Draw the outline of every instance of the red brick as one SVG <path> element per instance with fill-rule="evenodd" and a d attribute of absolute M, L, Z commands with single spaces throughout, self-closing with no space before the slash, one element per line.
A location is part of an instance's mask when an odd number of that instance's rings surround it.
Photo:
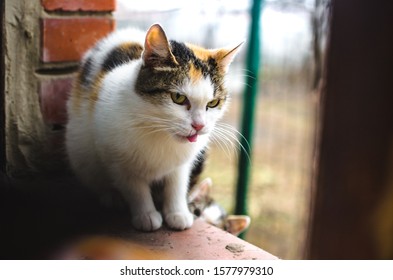
<path fill-rule="evenodd" d="M 81 17 L 77 18 L 46 18 L 42 19 L 42 32 L 41 30 L 42 41 L 41 60 L 44 62 L 55 62 L 78 61 L 86 50 L 92 46 L 98 40 L 109 33 L 114 30 L 115 24 L 114 19 L 103 17 Z"/>
<path fill-rule="evenodd" d="M 73 79 L 72 77 L 66 77 L 64 78 L 48 78 L 41 80 L 40 85 L 39 91 L 40 103 L 41 110 L 43 117 L 45 123 L 50 124 L 65 124 L 67 121 L 67 117 L 66 102 L 72 87 Z"/>
<path fill-rule="evenodd" d="M 50 11 L 114 11 L 116 7 L 116 0 L 41 0 L 43 6 L 45 10 Z"/>

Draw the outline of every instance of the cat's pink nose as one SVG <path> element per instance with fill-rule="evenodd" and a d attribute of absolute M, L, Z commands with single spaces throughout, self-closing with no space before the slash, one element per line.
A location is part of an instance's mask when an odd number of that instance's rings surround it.
<path fill-rule="evenodd" d="M 204 124 L 194 123 L 193 122 L 192 127 L 197 131 L 199 131 L 203 129 L 205 125 Z"/>

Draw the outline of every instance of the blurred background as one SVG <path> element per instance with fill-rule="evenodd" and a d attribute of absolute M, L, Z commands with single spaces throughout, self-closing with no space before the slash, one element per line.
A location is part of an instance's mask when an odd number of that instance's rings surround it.
<path fill-rule="evenodd" d="M 251 226 L 243 238 L 281 258 L 290 259 L 298 259 L 304 256 L 304 250 L 310 201 L 311 167 L 315 135 L 316 106 L 318 98 L 317 88 L 321 77 L 322 59 L 326 37 L 329 5 L 327 0 L 265 0 L 263 4 L 260 25 L 260 54 L 261 60 L 260 64 L 253 146 L 251 157 L 251 175 L 248 196 L 248 213 L 251 217 Z M 251 20 L 250 11 L 252 4 L 251 0 L 233 1 L 212 0 L 200 1 L 162 1 L 152 0 L 138 1 L 118 0 L 117 9 L 114 14 L 118 28 L 132 26 L 147 30 L 153 23 L 160 22 L 170 39 L 188 42 L 211 48 L 234 46 L 246 39 L 245 45 L 239 55 L 231 66 L 228 86 L 231 94 L 231 106 L 222 122 L 229 124 L 240 131 L 243 96 L 248 85 L 247 80 L 246 60 Z M 213 178 L 212 197 L 230 213 L 234 211 L 235 203 L 238 157 L 239 152 L 237 142 L 229 149 L 212 144 L 209 150 L 208 163 L 203 176 Z"/>

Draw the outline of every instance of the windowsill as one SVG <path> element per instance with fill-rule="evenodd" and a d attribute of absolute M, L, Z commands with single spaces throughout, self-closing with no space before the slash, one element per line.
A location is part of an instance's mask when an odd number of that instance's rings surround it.
<path fill-rule="evenodd" d="M 132 229 L 130 222 L 131 217 L 127 211 L 109 211 L 98 204 L 87 191 L 80 187 L 71 179 L 59 178 L 55 181 L 26 181 L 0 189 L 0 228 L 0 259 L 45 259 L 49 258 L 62 259 L 66 258 L 79 259 L 74 255 L 66 255 L 73 249 L 77 249 L 76 244 L 86 242 L 94 245 L 89 247 L 95 252 L 92 259 L 139 259 L 133 255 L 140 248 L 147 252 L 146 259 L 210 260 L 217 259 L 239 260 L 244 259 L 278 259 L 275 256 L 229 233 L 198 219 L 194 223 L 190 229 L 182 231 L 174 231 L 164 227 L 156 232 L 140 232 Z M 102 238 L 97 241 L 96 237 Z"/>
<path fill-rule="evenodd" d="M 175 231 L 164 229 L 151 233 L 132 232 L 129 237 L 131 239 L 151 250 L 152 252 L 163 253 L 170 259 L 200 260 L 229 259 L 237 260 L 244 259 L 250 260 L 254 259 L 263 260 L 270 260 L 277 259 L 277 257 L 233 235 L 207 223 L 198 218 L 190 229 L 183 231 Z"/>

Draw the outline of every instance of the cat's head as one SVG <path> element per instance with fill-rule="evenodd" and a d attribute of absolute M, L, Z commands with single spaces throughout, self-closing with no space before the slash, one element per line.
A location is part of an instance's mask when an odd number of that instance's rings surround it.
<path fill-rule="evenodd" d="M 212 131 L 216 122 L 222 115 L 228 103 L 228 92 L 225 86 L 225 77 L 229 66 L 239 49 L 240 45 L 234 48 L 228 48 L 209 50 L 189 44 L 169 41 L 160 25 L 155 24 L 147 31 L 142 58 L 142 65 L 136 81 L 135 89 L 145 102 L 154 116 L 154 120 L 162 130 L 167 132 L 179 140 L 185 142 L 196 142 L 199 136 L 205 135 Z"/>
<path fill-rule="evenodd" d="M 227 215 L 226 211 L 217 203 L 214 200 L 210 195 L 210 190 L 214 184 L 210 178 L 206 178 L 198 184 L 193 185 L 188 194 L 188 205 L 190 210 L 195 216 L 236 236 L 248 229 L 251 220 L 249 216 L 245 215 Z"/>

